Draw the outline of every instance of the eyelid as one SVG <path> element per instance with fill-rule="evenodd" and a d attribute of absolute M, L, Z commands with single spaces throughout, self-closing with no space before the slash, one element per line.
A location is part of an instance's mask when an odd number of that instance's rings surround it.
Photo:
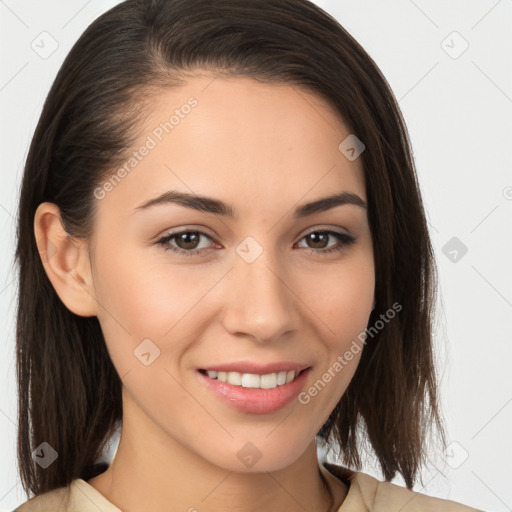
<path fill-rule="evenodd" d="M 351 236 L 352 236 L 349 230 L 343 227 L 342 228 L 329 226 L 319 225 L 321 226 L 316 226 L 305 232 L 301 235 L 301 239 L 305 236 L 306 236 L 314 232 L 321 231 L 328 231 L 333 232 L 344 235 Z M 345 231 L 340 231 L 340 229 L 342 229 Z"/>
<path fill-rule="evenodd" d="M 218 238 L 215 232 L 205 226 L 199 225 L 185 225 L 177 228 L 164 231 L 164 233 L 155 238 L 157 241 L 165 237 L 173 235 L 177 235 L 188 232 L 196 232 L 204 235 L 212 239 Z"/>

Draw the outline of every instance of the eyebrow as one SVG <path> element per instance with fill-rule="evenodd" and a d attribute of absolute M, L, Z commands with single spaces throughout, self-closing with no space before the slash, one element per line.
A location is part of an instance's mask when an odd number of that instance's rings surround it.
<path fill-rule="evenodd" d="M 153 199 L 147 201 L 135 208 L 135 212 L 160 205 L 177 204 L 187 208 L 232 218 L 238 217 L 238 212 L 235 211 L 232 206 L 214 198 L 170 190 Z M 297 219 L 328 210 L 341 205 L 355 205 L 365 209 L 367 208 L 367 203 L 360 197 L 356 194 L 344 190 L 343 192 L 300 205 L 294 211 L 293 217 Z"/>

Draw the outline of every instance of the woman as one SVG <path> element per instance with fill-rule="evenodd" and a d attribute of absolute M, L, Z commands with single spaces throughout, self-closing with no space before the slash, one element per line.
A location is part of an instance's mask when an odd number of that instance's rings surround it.
<path fill-rule="evenodd" d="M 20 197 L 17 255 L 20 273 L 17 336 L 19 419 L 18 457 L 24 489 L 36 495 L 16 510 L 118 511 L 223 510 L 228 506 L 241 511 L 476 510 L 411 491 L 426 457 L 427 432 L 435 427 L 445 443 L 438 403 L 431 330 L 435 295 L 435 266 L 406 129 L 393 93 L 371 58 L 335 20 L 307 0 L 186 0 L 127 0 L 101 16 L 86 30 L 68 55 L 50 91 L 29 150 Z M 385 483 L 359 471 L 363 444 L 368 441 L 381 465 Z M 337 450 L 346 467 L 317 460 L 317 439 Z M 111 464 L 101 461 L 103 450 L 118 427 L 122 430 L 119 446 Z M 397 474 L 403 476 L 407 489 L 388 482 Z"/>

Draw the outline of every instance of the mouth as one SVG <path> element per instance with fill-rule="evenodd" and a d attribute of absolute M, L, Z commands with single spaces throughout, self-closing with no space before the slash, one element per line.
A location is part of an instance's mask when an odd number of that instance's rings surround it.
<path fill-rule="evenodd" d="M 277 372 L 260 375 L 255 373 L 245 373 L 233 371 L 228 372 L 224 371 L 199 369 L 199 372 L 211 379 L 237 386 L 246 388 L 267 389 L 273 389 L 279 386 L 285 385 L 293 381 L 297 378 L 305 371 L 311 367 L 308 367 L 301 370 L 285 370 Z"/>
<path fill-rule="evenodd" d="M 296 369 L 281 369 L 268 374 L 269 370 L 259 370 L 261 373 L 247 373 L 239 371 L 226 371 L 227 369 L 218 369 L 210 368 L 197 370 L 198 379 L 208 392 L 211 392 L 213 397 L 229 407 L 245 413 L 260 414 L 267 414 L 277 411 L 294 401 L 305 386 L 309 374 L 312 370 L 312 366 L 287 365 L 288 367 L 295 366 Z M 234 369 L 231 365 L 229 370 Z"/>

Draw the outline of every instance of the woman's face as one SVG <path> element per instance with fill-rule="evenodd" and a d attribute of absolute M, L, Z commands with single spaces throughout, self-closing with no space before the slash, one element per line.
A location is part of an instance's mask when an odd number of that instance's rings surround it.
<path fill-rule="evenodd" d="M 156 457 L 165 457 L 171 449 L 184 449 L 217 466 L 236 471 L 267 471 L 280 469 L 295 461 L 312 441 L 346 389 L 360 360 L 358 335 L 365 330 L 374 300 L 374 264 L 371 235 L 365 205 L 339 204 L 329 208 L 302 208 L 304 204 L 347 192 L 367 201 L 361 158 L 347 158 L 337 146 L 351 133 L 322 99 L 288 84 L 266 85 L 248 78 L 224 78 L 197 75 L 179 89 L 165 90 L 153 101 L 154 108 L 145 121 L 131 160 L 113 170 L 111 179 L 96 189 L 97 204 L 91 265 L 98 316 L 112 360 L 123 383 L 123 428 Z M 188 204 L 162 200 L 146 207 L 142 205 L 169 192 L 212 198 L 211 202 L 188 199 Z M 307 369 L 293 382 L 281 384 L 292 368 Z M 208 376 L 205 371 L 227 370 L 227 384 Z M 278 374 L 260 379 L 258 375 Z"/>

